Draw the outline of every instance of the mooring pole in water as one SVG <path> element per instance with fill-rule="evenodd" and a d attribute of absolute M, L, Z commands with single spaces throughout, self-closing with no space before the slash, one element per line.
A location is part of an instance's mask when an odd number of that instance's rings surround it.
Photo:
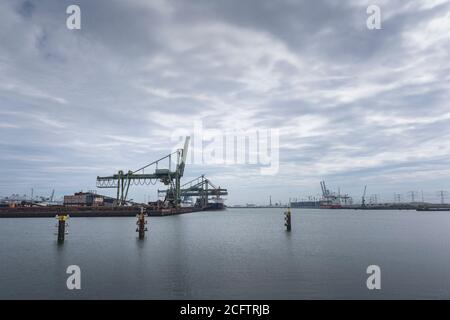
<path fill-rule="evenodd" d="M 141 213 L 137 215 L 137 223 L 136 223 L 138 227 L 137 226 L 136 232 L 140 233 L 139 234 L 139 239 L 144 239 L 145 237 L 145 232 L 148 231 L 147 226 L 146 228 L 147 222 L 146 220 L 147 214 L 144 213 L 144 209 L 142 206 L 141 211 Z"/>
<path fill-rule="evenodd" d="M 289 206 L 287 210 L 285 213 L 285 223 L 286 229 L 287 231 L 291 231 L 291 209 Z"/>
<path fill-rule="evenodd" d="M 65 239 L 67 222 L 66 221 L 68 220 L 69 216 L 66 214 L 60 214 L 55 216 L 58 221 L 58 225 L 57 226 L 58 228 L 57 239 L 59 243 L 63 243 Z"/>

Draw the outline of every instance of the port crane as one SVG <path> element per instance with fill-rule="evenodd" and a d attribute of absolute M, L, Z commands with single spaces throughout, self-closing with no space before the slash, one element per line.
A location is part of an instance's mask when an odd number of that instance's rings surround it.
<path fill-rule="evenodd" d="M 365 198 L 366 196 L 367 184 L 364 188 L 364 190 L 362 198 L 362 205 L 360 206 L 364 207 L 366 206 L 365 203 Z"/>
<path fill-rule="evenodd" d="M 216 187 L 212 182 L 203 175 L 202 175 L 182 185 L 180 189 L 180 197 L 187 199 L 192 197 L 196 197 L 197 201 L 196 205 L 203 208 L 208 206 L 210 198 L 217 199 L 221 199 L 221 196 L 225 196 L 228 195 L 227 189 L 224 189 L 220 187 Z M 158 190 L 158 196 L 160 197 L 167 196 L 168 190 Z"/>
<path fill-rule="evenodd" d="M 181 200 L 181 179 L 184 172 L 190 139 L 187 135 L 183 149 L 179 149 L 174 152 L 148 164 L 134 171 L 125 172 L 121 170 L 116 174 L 109 176 L 97 176 L 97 188 L 113 188 L 117 189 L 116 205 L 122 206 L 126 204 L 130 185 L 154 185 L 158 180 L 169 188 L 166 195 L 166 199 L 172 206 L 176 207 L 180 206 Z M 176 156 L 176 166 L 172 170 L 172 161 Z M 160 167 L 168 162 L 165 168 Z M 151 173 L 145 173 L 146 170 L 151 170 Z"/>
<path fill-rule="evenodd" d="M 339 190 L 337 194 L 334 192 L 330 191 L 327 187 L 325 183 L 325 181 L 321 181 L 320 183 L 322 191 L 324 205 L 335 206 L 341 206 L 342 204 L 347 205 L 352 204 L 352 198 L 347 194 L 341 194 L 340 189 Z"/>

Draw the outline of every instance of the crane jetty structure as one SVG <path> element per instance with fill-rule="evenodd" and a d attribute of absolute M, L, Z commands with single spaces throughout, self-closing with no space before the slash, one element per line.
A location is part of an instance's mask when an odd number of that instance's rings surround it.
<path fill-rule="evenodd" d="M 320 181 L 320 185 L 322 193 L 322 197 L 318 200 L 314 199 L 310 199 L 307 201 L 295 201 L 291 202 L 291 208 L 299 208 L 322 209 L 339 209 L 351 207 L 353 206 L 353 199 L 349 195 L 345 193 L 341 193 L 340 188 L 337 193 L 330 190 L 326 185 L 325 181 Z"/>
<path fill-rule="evenodd" d="M 184 147 L 136 170 L 124 171 L 120 170 L 115 174 L 107 176 L 97 176 L 96 185 L 98 189 L 115 189 L 116 198 L 99 195 L 92 191 L 86 193 L 80 192 L 70 196 L 65 196 L 63 205 L 48 206 L 26 205 L 17 205 L 0 208 L 0 217 L 54 217 L 57 212 L 64 212 L 73 217 L 131 216 L 136 216 L 143 208 L 148 216 L 159 216 L 180 214 L 200 211 L 221 210 L 225 208 L 223 196 L 229 195 L 227 189 L 216 187 L 204 174 L 183 184 L 182 184 L 190 140 L 190 137 L 186 137 Z M 137 203 L 129 199 L 130 186 L 146 186 L 155 185 L 159 182 L 164 185 L 165 189 L 158 189 L 158 201 L 148 202 L 143 204 Z"/>
<path fill-rule="evenodd" d="M 439 195 L 441 199 L 441 203 L 439 204 L 423 201 L 415 201 L 414 193 L 410 191 L 411 197 L 411 202 L 400 202 L 399 200 L 392 202 L 379 202 L 378 198 L 375 194 L 373 199 L 371 196 L 368 203 L 367 198 L 367 185 L 364 186 L 363 192 L 361 198 L 361 203 L 354 203 L 353 198 L 345 193 L 341 193 L 340 189 L 336 192 L 330 190 L 324 181 L 320 181 L 320 187 L 323 195 L 319 198 L 310 199 L 307 201 L 294 201 L 290 203 L 292 208 L 313 209 L 340 209 L 363 210 L 405 210 L 428 211 L 450 211 L 450 204 L 444 202 L 445 195 L 445 191 L 439 191 Z"/>

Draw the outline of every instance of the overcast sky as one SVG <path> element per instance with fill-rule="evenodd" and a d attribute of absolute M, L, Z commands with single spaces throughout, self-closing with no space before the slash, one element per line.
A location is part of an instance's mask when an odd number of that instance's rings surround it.
<path fill-rule="evenodd" d="M 96 176 L 137 168 L 172 151 L 175 143 L 171 138 L 176 129 L 192 130 L 195 121 L 201 121 L 206 129 L 226 130 L 235 126 L 245 129 L 279 129 L 279 171 L 275 176 L 260 175 L 260 166 L 248 165 L 214 166 L 194 163 L 186 167 L 186 179 L 205 173 L 217 184 L 229 189 L 228 203 L 265 203 L 272 194 L 274 201 L 319 194 L 319 181 L 324 178 L 331 188 L 352 194 L 359 200 L 366 183 L 370 194 L 377 194 L 392 202 L 394 192 L 423 191 L 428 198 L 436 198 L 436 190 L 450 190 L 450 2 L 444 0 L 400 1 L 315 1 L 275 0 L 171 1 L 154 0 L 110 1 L 19 1 L 5 0 L 0 2 L 0 195 L 19 193 L 49 194 L 55 188 L 58 195 L 95 188 Z M 66 7 L 75 3 L 81 7 L 81 31 L 66 28 Z M 376 3 L 382 12 L 382 30 L 368 30 L 366 7 Z M 142 202 L 148 194 L 155 200 L 155 189 L 134 188 L 131 197 Z"/>

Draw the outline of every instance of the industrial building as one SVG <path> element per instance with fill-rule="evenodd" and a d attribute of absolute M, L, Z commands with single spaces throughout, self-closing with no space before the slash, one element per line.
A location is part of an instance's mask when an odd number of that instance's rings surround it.
<path fill-rule="evenodd" d="M 95 206 L 93 207 L 104 206 L 113 206 L 115 202 L 115 199 L 107 196 L 99 195 L 93 192 L 79 192 L 72 195 L 68 195 L 64 196 L 64 206 L 76 206 L 88 207 Z"/>

